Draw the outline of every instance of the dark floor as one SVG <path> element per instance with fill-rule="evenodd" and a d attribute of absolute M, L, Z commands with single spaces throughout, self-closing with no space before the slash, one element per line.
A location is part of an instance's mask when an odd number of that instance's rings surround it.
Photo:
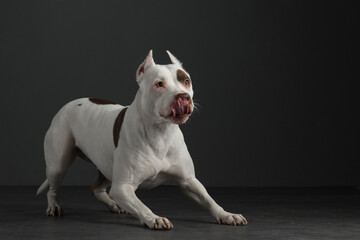
<path fill-rule="evenodd" d="M 360 239 L 360 190 L 345 188 L 298 188 L 294 189 L 250 188 L 208 188 L 209 192 L 219 204 L 229 211 L 240 212 L 248 219 L 248 226 L 230 226 L 218 225 L 214 219 L 205 211 L 183 196 L 178 187 L 160 187 L 152 190 L 138 191 L 138 195 L 157 215 L 166 216 L 174 225 L 174 229 L 169 231 L 159 231 L 149 230 L 141 225 L 137 220 L 128 215 L 119 215 L 111 213 L 91 195 L 88 187 L 63 187 L 61 193 L 61 204 L 65 212 L 65 217 L 45 217 L 46 201 L 46 194 L 35 197 L 36 187 L 8 187 L 2 186 L 0 190 L 0 239 L 52 239 L 181 239 L 278 239 Z"/>

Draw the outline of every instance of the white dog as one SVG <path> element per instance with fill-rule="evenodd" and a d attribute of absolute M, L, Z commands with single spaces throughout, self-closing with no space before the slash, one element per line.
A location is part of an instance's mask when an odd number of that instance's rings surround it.
<path fill-rule="evenodd" d="M 184 70 L 181 63 L 168 51 L 172 64 L 166 65 L 156 65 L 153 59 L 151 50 L 144 62 L 140 65 L 136 73 L 136 80 L 139 86 L 135 99 L 130 106 L 125 107 L 109 101 L 93 98 L 84 98 L 75 100 L 65 105 L 55 116 L 45 136 L 44 147 L 47 180 L 39 187 L 37 195 L 50 186 L 47 194 L 48 202 L 47 215 L 55 216 L 62 215 L 63 211 L 57 201 L 58 190 L 66 171 L 77 155 L 84 159 L 92 162 L 99 169 L 99 178 L 92 187 L 92 191 L 97 198 L 104 203 L 114 212 L 127 212 L 139 219 L 142 224 L 146 224 L 151 229 L 170 229 L 174 227 L 167 218 L 156 215 L 136 197 L 135 192 L 138 188 L 151 188 L 159 185 L 167 179 L 173 179 L 179 184 L 184 193 L 208 210 L 221 224 L 238 225 L 246 225 L 248 221 L 240 214 L 235 214 L 224 211 L 209 195 L 201 183 L 196 179 L 192 160 L 185 143 L 183 135 L 178 125 L 186 122 L 193 110 L 194 106 L 192 99 L 193 91 L 190 75 Z M 109 196 L 105 189 L 111 185 Z"/>

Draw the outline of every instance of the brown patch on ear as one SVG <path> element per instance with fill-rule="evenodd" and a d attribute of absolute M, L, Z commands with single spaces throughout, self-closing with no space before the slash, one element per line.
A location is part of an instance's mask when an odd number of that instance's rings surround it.
<path fill-rule="evenodd" d="M 113 139 L 115 147 L 116 148 L 117 148 L 119 139 L 120 132 L 121 128 L 124 118 L 127 108 L 126 106 L 125 108 L 121 110 L 121 111 L 117 117 L 114 123 L 113 132 Z"/>
<path fill-rule="evenodd" d="M 96 104 L 103 105 L 112 104 L 117 105 L 117 103 L 107 100 L 103 99 L 95 98 L 89 98 L 89 102 L 90 101 Z"/>
<path fill-rule="evenodd" d="M 187 74 L 183 71 L 183 70 L 179 69 L 177 71 L 177 80 L 181 83 L 186 87 L 189 87 L 191 83 L 191 81 Z"/>

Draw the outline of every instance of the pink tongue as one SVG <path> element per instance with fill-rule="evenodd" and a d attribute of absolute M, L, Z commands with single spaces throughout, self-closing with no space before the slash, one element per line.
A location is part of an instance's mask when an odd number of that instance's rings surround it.
<path fill-rule="evenodd" d="M 190 109 L 189 101 L 185 99 L 181 98 L 178 99 L 173 101 L 171 105 L 170 106 L 171 112 L 172 110 L 172 115 L 173 117 L 180 116 L 185 115 L 183 114 L 189 113 L 189 107 Z"/>

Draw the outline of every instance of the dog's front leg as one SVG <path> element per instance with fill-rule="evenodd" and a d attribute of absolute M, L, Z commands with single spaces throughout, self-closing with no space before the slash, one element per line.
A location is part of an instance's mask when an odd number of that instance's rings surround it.
<path fill-rule="evenodd" d="M 195 178 L 190 179 L 185 181 L 180 182 L 180 186 L 183 192 L 188 196 L 193 199 L 199 204 L 209 211 L 217 220 L 219 224 L 238 225 L 247 225 L 247 220 L 240 214 L 236 214 L 227 212 L 214 201 L 208 193 L 203 185 Z"/>
<path fill-rule="evenodd" d="M 110 196 L 121 208 L 127 211 L 140 220 L 141 224 L 145 224 L 151 229 L 172 229 L 173 227 L 172 223 L 166 218 L 155 215 L 146 205 L 139 200 L 135 193 L 136 187 L 131 184 L 119 184 L 121 185 L 111 187 Z"/>

